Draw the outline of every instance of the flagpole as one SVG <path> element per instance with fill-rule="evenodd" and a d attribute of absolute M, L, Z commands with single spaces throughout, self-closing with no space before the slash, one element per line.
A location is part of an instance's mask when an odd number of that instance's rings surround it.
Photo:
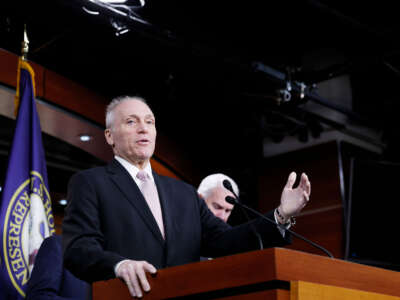
<path fill-rule="evenodd" d="M 35 93 L 35 80 L 34 71 L 27 60 L 27 56 L 29 48 L 29 43 L 25 25 L 21 53 L 18 62 L 15 114 L 18 112 L 15 129 L 8 160 L 8 165 L 0 201 L 0 299 L 24 300 L 30 275 L 34 265 L 36 255 L 43 240 L 55 232 L 48 182 L 47 172 L 39 117 L 36 110 Z"/>
<path fill-rule="evenodd" d="M 23 40 L 21 44 L 22 44 L 21 51 L 21 57 L 23 61 L 27 61 L 27 56 L 29 49 L 29 42 L 27 34 L 26 25 L 25 23 L 24 26 L 24 35 Z"/>
<path fill-rule="evenodd" d="M 35 79 L 34 72 L 27 60 L 27 58 L 29 50 L 29 42 L 27 33 L 26 24 L 24 24 L 24 29 L 23 40 L 21 43 L 21 55 L 18 60 L 17 74 L 17 78 L 16 93 L 14 100 L 14 116 L 17 117 L 20 103 L 20 72 L 21 68 L 23 68 L 29 71 L 31 75 L 32 79 L 33 90 L 33 94 L 34 98 L 36 94 Z"/>

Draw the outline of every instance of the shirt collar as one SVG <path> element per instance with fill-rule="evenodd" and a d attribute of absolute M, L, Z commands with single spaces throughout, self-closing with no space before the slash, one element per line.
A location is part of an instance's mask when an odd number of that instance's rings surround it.
<path fill-rule="evenodd" d="M 119 156 L 116 155 L 114 158 L 119 162 L 121 163 L 124 168 L 125 168 L 135 181 L 136 181 L 136 174 L 141 170 L 134 165 L 123 158 Z M 152 170 L 150 162 L 144 167 L 146 168 L 142 169 L 147 173 L 152 181 L 154 181 L 154 176 L 153 178 Z"/>

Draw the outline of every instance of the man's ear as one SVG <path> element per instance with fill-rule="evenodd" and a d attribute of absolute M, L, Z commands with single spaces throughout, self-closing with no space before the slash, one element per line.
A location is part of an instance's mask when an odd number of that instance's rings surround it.
<path fill-rule="evenodd" d="M 106 130 L 105 128 L 104 135 L 105 133 L 105 138 L 108 144 L 113 147 L 114 145 L 114 143 L 111 130 L 112 129 L 108 128 Z"/>

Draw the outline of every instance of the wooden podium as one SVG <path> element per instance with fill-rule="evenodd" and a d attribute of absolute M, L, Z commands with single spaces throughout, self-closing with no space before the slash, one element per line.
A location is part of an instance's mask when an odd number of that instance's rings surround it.
<path fill-rule="evenodd" d="M 155 276 L 149 278 L 151 291 L 144 295 L 143 299 L 282 299 L 288 300 L 319 299 L 351 300 L 355 299 L 372 300 L 400 300 L 400 272 L 391 271 L 312 254 L 281 248 L 272 248 L 264 250 L 229 256 L 216 259 L 159 270 Z M 93 283 L 93 300 L 117 300 L 132 299 L 124 283 L 118 279 Z"/>

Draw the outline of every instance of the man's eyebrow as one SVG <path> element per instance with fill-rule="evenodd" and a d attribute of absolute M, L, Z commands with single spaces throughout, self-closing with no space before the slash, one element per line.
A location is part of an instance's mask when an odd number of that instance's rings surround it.
<path fill-rule="evenodd" d="M 131 114 L 127 116 L 125 117 L 127 118 L 139 118 L 139 116 L 135 114 Z"/>
<path fill-rule="evenodd" d="M 140 117 L 138 115 L 134 114 L 131 114 L 126 117 L 127 118 L 135 118 L 139 119 Z M 154 115 L 150 114 L 146 115 L 143 117 L 146 119 L 150 118 L 155 119 Z"/>

